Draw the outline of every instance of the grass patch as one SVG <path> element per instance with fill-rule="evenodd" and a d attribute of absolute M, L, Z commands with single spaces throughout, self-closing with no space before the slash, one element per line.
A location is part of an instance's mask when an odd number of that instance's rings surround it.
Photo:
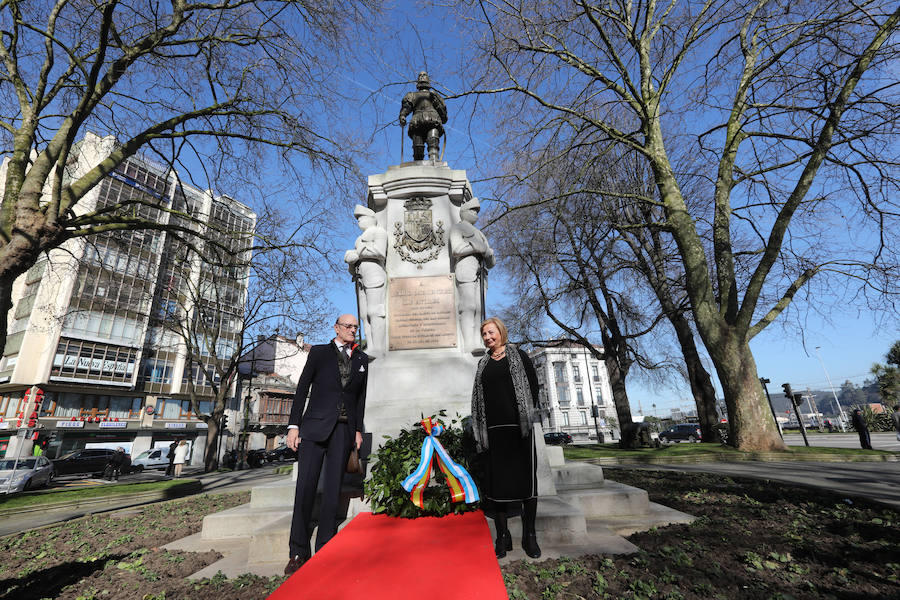
<path fill-rule="evenodd" d="M 753 457 L 756 453 L 742 452 L 732 447 L 714 443 L 682 443 L 663 445 L 659 448 L 620 449 L 617 443 L 581 445 L 572 445 L 564 447 L 565 458 L 569 460 L 585 460 L 599 458 L 621 458 L 654 460 L 658 459 L 692 457 L 698 458 L 706 456 L 711 460 L 739 460 Z M 805 456 L 817 455 L 841 456 L 849 458 L 865 455 L 893 455 L 893 452 L 877 450 L 872 451 L 853 448 L 791 446 L 788 450 L 778 453 L 783 455 L 785 460 L 801 459 Z"/>
<path fill-rule="evenodd" d="M 182 492 L 196 491 L 198 481 L 194 479 L 179 479 L 154 482 L 129 483 L 114 485 L 99 485 L 90 487 L 74 489 L 54 489 L 43 491 L 27 492 L 23 494 L 11 495 L 0 499 L 0 510 L 15 509 L 65 502 L 75 502 L 84 500 L 158 491 L 171 491 L 173 496 L 178 496 Z"/>

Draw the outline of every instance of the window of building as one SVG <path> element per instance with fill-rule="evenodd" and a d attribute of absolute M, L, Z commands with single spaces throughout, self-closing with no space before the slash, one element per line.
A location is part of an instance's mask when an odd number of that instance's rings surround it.
<path fill-rule="evenodd" d="M 581 425 L 588 425 L 588 421 L 587 412 L 585 411 L 579 411 L 580 418 L 581 422 Z"/>
<path fill-rule="evenodd" d="M 153 358 L 149 358 L 144 362 L 143 375 L 143 380 L 148 383 L 153 383 L 170 384 L 172 381 L 172 375 L 173 365 L 169 362 L 161 359 Z"/>
<path fill-rule="evenodd" d="M 124 396 L 113 396 L 98 394 L 85 394 L 64 392 L 60 393 L 47 392 L 44 397 L 44 403 L 41 409 L 41 416 L 52 416 L 62 418 L 80 417 L 91 418 L 98 417 L 112 419 L 126 419 L 139 417 L 143 401 L 142 397 Z"/>
<path fill-rule="evenodd" d="M 555 381 L 560 382 L 566 381 L 566 366 L 564 362 L 554 362 L 553 365 L 554 371 Z"/>
<path fill-rule="evenodd" d="M 600 379 L 599 368 L 597 364 L 595 364 L 591 366 L 593 380 L 595 381 L 599 381 Z"/>
<path fill-rule="evenodd" d="M 598 390 L 596 396 L 596 404 L 599 406 L 605 406 L 605 403 L 604 398 L 601 391 Z"/>
<path fill-rule="evenodd" d="M 88 379 L 105 381 L 130 382 L 134 373 L 137 350 L 133 348 L 123 347 L 72 339 L 60 338 L 51 371 L 51 377 L 59 379 Z"/>
<path fill-rule="evenodd" d="M 576 395 L 577 405 L 579 406 L 583 406 L 585 405 L 583 392 L 582 388 L 578 387 L 577 389 L 576 387 Z"/>
<path fill-rule="evenodd" d="M 569 391 L 568 386 L 564 385 L 557 385 L 557 397 L 560 407 L 566 408 L 570 405 Z"/>
<path fill-rule="evenodd" d="M 575 382 L 580 382 L 581 380 L 580 369 L 579 365 L 575 364 L 572 365 L 573 373 L 573 378 Z"/>
<path fill-rule="evenodd" d="M 282 395 L 277 394 L 263 393 L 260 399 L 260 421 L 267 424 L 274 423 L 282 423 L 286 424 L 288 422 L 293 402 L 293 395 L 287 394 Z"/>
<path fill-rule="evenodd" d="M 0 397 L 0 416 L 4 417 L 7 420 L 14 417 L 21 409 L 22 392 L 18 392 Z"/>
<path fill-rule="evenodd" d="M 562 412 L 563 424 L 563 426 L 568 427 L 570 424 L 569 412 Z"/>

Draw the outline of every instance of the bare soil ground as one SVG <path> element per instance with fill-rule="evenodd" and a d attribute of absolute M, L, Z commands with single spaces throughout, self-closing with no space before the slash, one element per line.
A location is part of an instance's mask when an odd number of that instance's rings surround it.
<path fill-rule="evenodd" d="M 652 500 L 700 517 L 694 524 L 668 527 L 630 537 L 643 551 L 631 556 L 591 556 L 554 560 L 513 562 L 502 569 L 511 599 L 629 598 L 634 600 L 719 599 L 900 599 L 900 511 L 825 493 L 771 483 L 699 474 L 608 469 L 608 478 L 649 490 Z M 218 577 L 201 581 L 189 581 L 186 576 L 217 560 L 218 554 L 160 551 L 161 545 L 199 531 L 204 515 L 249 501 L 249 493 L 202 496 L 149 506 L 133 511 L 88 518 L 0 539 L 0 599 L 33 600 L 56 598 L 68 600 L 181 600 L 185 599 L 250 600 L 266 598 L 285 578 L 246 575 L 233 579 Z"/>
<path fill-rule="evenodd" d="M 790 487 L 770 482 L 736 479 L 714 475 L 618 469 L 608 469 L 605 474 L 611 479 L 648 490 L 651 500 L 697 516 L 697 521 L 633 535 L 628 539 L 643 550 L 631 556 L 590 556 L 533 563 L 519 561 L 503 569 L 510 598 L 559 599 L 595 598 L 688 600 L 701 599 L 781 600 L 820 599 L 900 599 L 900 511 L 819 491 Z"/>

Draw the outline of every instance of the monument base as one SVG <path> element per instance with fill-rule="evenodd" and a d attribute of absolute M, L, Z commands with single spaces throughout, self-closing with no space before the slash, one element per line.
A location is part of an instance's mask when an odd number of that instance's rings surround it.
<path fill-rule="evenodd" d="M 471 411 L 471 395 L 478 358 L 453 350 L 440 349 L 436 350 L 409 350 L 389 352 L 370 363 L 368 382 L 365 418 L 366 431 L 373 434 L 373 450 L 379 448 L 385 436 L 393 437 L 423 418 L 437 414 L 442 409 L 446 411 L 448 420 L 469 415 Z"/>

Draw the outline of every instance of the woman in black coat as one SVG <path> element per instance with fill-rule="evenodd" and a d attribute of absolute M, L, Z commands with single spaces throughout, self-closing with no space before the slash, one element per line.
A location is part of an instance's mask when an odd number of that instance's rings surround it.
<path fill-rule="evenodd" d="M 481 323 L 481 337 L 488 351 L 478 364 L 472 395 L 472 422 L 477 451 L 483 454 L 485 479 L 482 483 L 482 497 L 494 505 L 496 534 L 495 551 L 498 558 L 504 557 L 507 551 L 512 549 L 512 541 L 507 525 L 507 516 L 520 502 L 522 506 L 522 547 L 530 558 L 541 557 L 541 551 L 536 539 L 535 527 L 537 503 L 536 454 L 532 422 L 537 404 L 537 377 L 532 363 L 527 354 L 508 342 L 507 328 L 499 319 L 492 317 Z"/>

